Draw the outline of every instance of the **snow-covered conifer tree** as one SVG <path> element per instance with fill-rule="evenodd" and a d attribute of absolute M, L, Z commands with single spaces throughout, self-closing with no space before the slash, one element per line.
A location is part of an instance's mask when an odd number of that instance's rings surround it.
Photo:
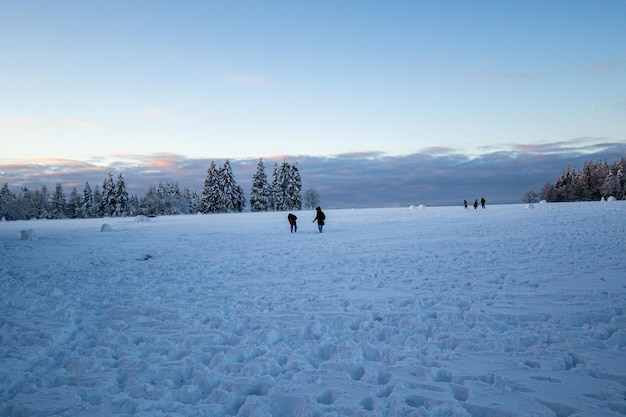
<path fill-rule="evenodd" d="M 280 211 L 282 207 L 283 202 L 283 198 L 282 185 L 280 178 L 280 173 L 277 162 L 274 162 L 273 172 L 272 176 L 271 195 L 272 210 L 276 211 Z"/>
<path fill-rule="evenodd" d="M 113 199 L 111 202 L 113 206 L 113 211 L 112 215 L 116 217 L 121 217 L 129 215 L 129 198 L 128 194 L 126 190 L 125 182 L 121 173 L 120 173 L 113 189 Z"/>
<path fill-rule="evenodd" d="M 286 194 L 287 206 L 287 210 L 302 210 L 302 201 L 301 190 L 302 186 L 301 177 L 298 169 L 297 162 L 289 167 L 289 171 L 287 181 Z"/>
<path fill-rule="evenodd" d="M 17 220 L 12 217 L 11 211 L 11 207 L 13 202 L 17 197 L 9 190 L 8 183 L 5 183 L 0 191 L 0 219 L 4 218 L 7 220 Z"/>
<path fill-rule="evenodd" d="M 90 186 L 88 182 L 86 182 L 83 191 L 81 198 L 80 205 L 80 217 L 83 218 L 96 217 L 96 214 L 94 204 L 94 198 L 93 193 Z"/>
<path fill-rule="evenodd" d="M 54 219 L 61 219 L 66 217 L 67 203 L 66 198 L 63 192 L 61 183 L 56 183 L 55 190 L 51 197 L 50 206 L 50 217 Z"/>
<path fill-rule="evenodd" d="M 191 214 L 195 214 L 200 212 L 201 203 L 200 198 L 196 191 L 191 191 L 188 186 L 183 189 L 183 196 L 186 203 L 187 213 Z"/>
<path fill-rule="evenodd" d="M 81 217 L 80 214 L 80 196 L 76 188 L 77 187 L 73 187 L 67 202 L 66 211 L 66 216 L 70 218 L 77 218 Z"/>
<path fill-rule="evenodd" d="M 217 212 L 217 208 L 220 198 L 219 179 L 220 173 L 217 169 L 213 160 L 207 170 L 207 176 L 205 180 L 201 198 L 201 207 L 200 211 L 203 213 L 212 213 Z"/>
<path fill-rule="evenodd" d="M 250 197 L 250 209 L 255 212 L 262 211 L 267 211 L 271 206 L 271 192 L 264 166 L 262 158 L 260 159 L 257 165 L 257 170 L 253 177 L 253 179 Z"/>
<path fill-rule="evenodd" d="M 300 210 L 302 208 L 301 183 L 301 179 L 296 162 L 293 166 L 285 160 L 280 167 L 275 163 L 274 170 L 272 188 L 272 196 L 274 204 L 274 209 L 277 211 Z"/>
<path fill-rule="evenodd" d="M 128 207 L 128 215 L 130 216 L 134 216 L 138 214 L 139 207 L 140 205 L 138 196 L 135 194 L 131 194 L 130 196 L 129 194 Z"/>
<path fill-rule="evenodd" d="M 619 183 L 618 178 L 614 175 L 612 171 L 609 171 L 603 183 L 602 188 L 602 193 L 603 197 L 608 197 L 612 196 L 617 198 L 620 194 L 618 193 Z"/>
<path fill-rule="evenodd" d="M 102 217 L 105 215 L 103 209 L 103 196 L 100 190 L 98 185 L 96 185 L 93 191 L 93 204 L 91 210 L 90 217 Z"/>
<path fill-rule="evenodd" d="M 112 175 L 113 174 L 109 173 L 107 178 L 103 181 L 102 190 L 101 210 L 100 210 L 105 217 L 112 217 L 115 211 L 115 186 Z"/>
<path fill-rule="evenodd" d="M 626 177 L 624 173 L 626 169 L 626 157 L 622 157 L 613 165 L 612 169 L 615 173 L 616 183 L 616 194 L 615 196 L 617 199 L 626 200 Z"/>
<path fill-rule="evenodd" d="M 32 198 L 33 206 L 34 218 L 41 219 L 47 219 L 51 218 L 50 210 L 49 197 L 49 193 L 46 185 L 43 185 L 40 190 L 36 190 L 33 194 L 33 200 Z"/>
<path fill-rule="evenodd" d="M 221 194 L 218 205 L 218 212 L 242 212 L 245 207 L 246 202 L 243 190 L 236 182 L 229 160 L 226 160 L 220 171 L 220 188 Z"/>
<path fill-rule="evenodd" d="M 272 198 L 274 205 L 274 210 L 279 211 L 283 211 L 287 210 L 286 205 L 286 180 L 288 172 L 288 164 L 285 160 L 279 168 L 277 163 L 275 163 L 274 167 L 272 187 Z"/>

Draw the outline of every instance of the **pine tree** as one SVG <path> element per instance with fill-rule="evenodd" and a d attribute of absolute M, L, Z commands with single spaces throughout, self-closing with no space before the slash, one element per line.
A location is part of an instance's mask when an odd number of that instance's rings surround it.
<path fill-rule="evenodd" d="M 198 195 L 195 191 L 191 191 L 188 186 L 183 189 L 182 194 L 186 209 L 186 213 L 191 214 L 195 214 L 199 212 L 201 204 L 200 203 L 200 199 Z"/>
<path fill-rule="evenodd" d="M 302 210 L 302 204 L 301 187 L 302 189 L 301 177 L 298 168 L 297 163 L 295 163 L 289 167 L 286 191 L 287 210 Z"/>
<path fill-rule="evenodd" d="M 102 192 L 101 209 L 101 213 L 106 217 L 112 217 L 115 211 L 115 185 L 113 181 L 113 177 L 111 173 L 109 173 L 107 178 L 103 181 Z"/>
<path fill-rule="evenodd" d="M 213 160 L 207 170 L 207 176 L 205 180 L 201 198 L 201 207 L 200 211 L 203 213 L 212 213 L 217 212 L 217 207 L 220 199 L 219 182 L 219 173 Z"/>
<path fill-rule="evenodd" d="M 138 214 L 139 207 L 140 205 L 138 196 L 135 194 L 131 194 L 130 196 L 129 194 L 128 205 L 128 215 L 130 216 L 134 216 Z"/>
<path fill-rule="evenodd" d="M 33 200 L 34 218 L 41 219 L 47 219 L 51 218 L 50 211 L 49 197 L 49 193 L 46 185 L 42 185 L 41 190 L 36 190 L 33 196 Z"/>
<path fill-rule="evenodd" d="M 61 219 L 66 217 L 67 203 L 66 198 L 63 192 L 61 183 L 56 183 L 55 190 L 51 198 L 50 207 L 50 217 L 54 219 Z"/>
<path fill-rule="evenodd" d="M 283 195 L 282 184 L 279 170 L 278 165 L 275 161 L 273 170 L 271 191 L 272 209 L 275 211 L 281 211 L 283 204 Z"/>
<path fill-rule="evenodd" d="M 626 200 L 626 179 L 624 173 L 626 166 L 626 157 L 622 157 L 612 165 L 611 169 L 614 173 L 616 178 L 616 193 L 615 195 L 616 199 Z"/>
<path fill-rule="evenodd" d="M 11 207 L 13 202 L 16 198 L 14 194 L 10 190 L 6 182 L 0 190 L 0 219 L 4 218 L 6 220 L 17 220 L 12 217 L 11 213 Z"/>
<path fill-rule="evenodd" d="M 602 187 L 602 193 L 603 197 L 607 198 L 612 196 L 617 198 L 620 194 L 618 188 L 619 190 L 619 182 L 618 178 L 614 175 L 612 171 L 609 171 L 607 176 L 604 181 Z"/>
<path fill-rule="evenodd" d="M 236 183 L 229 160 L 226 160 L 220 171 L 220 178 L 219 187 L 221 192 L 218 207 L 218 212 L 242 212 L 246 205 L 243 189 Z"/>
<path fill-rule="evenodd" d="M 274 209 L 277 211 L 284 211 L 289 210 L 289 205 L 287 198 L 287 190 L 290 167 L 287 161 L 283 161 L 280 167 L 275 163 L 272 188 L 272 195 L 274 203 Z"/>
<path fill-rule="evenodd" d="M 66 217 L 73 218 L 77 218 L 81 217 L 80 212 L 80 197 L 76 188 L 77 187 L 73 187 L 67 202 L 66 211 Z"/>
<path fill-rule="evenodd" d="M 117 181 L 114 186 L 113 191 L 113 199 L 112 203 L 113 207 L 113 211 L 112 215 L 116 217 L 121 217 L 129 215 L 129 198 L 123 177 L 124 176 L 120 173 Z"/>
<path fill-rule="evenodd" d="M 96 185 L 93 194 L 93 204 L 91 213 L 91 217 L 104 217 L 105 215 L 103 208 L 104 207 L 103 200 L 103 195 L 100 190 L 98 185 Z"/>
<path fill-rule="evenodd" d="M 16 219 L 30 219 L 37 218 L 37 210 L 34 204 L 34 192 L 32 192 L 26 187 L 22 187 L 20 193 L 17 197 L 19 210 L 17 211 L 17 215 Z"/>
<path fill-rule="evenodd" d="M 272 197 L 274 205 L 274 210 L 278 211 L 299 210 L 302 208 L 301 183 L 301 179 L 296 162 L 293 166 L 285 160 L 279 168 L 275 162 L 272 187 Z"/>
<path fill-rule="evenodd" d="M 157 190 L 154 185 L 150 185 L 145 195 L 141 198 L 140 209 L 139 213 L 148 216 L 155 216 L 159 214 L 158 199 Z"/>
<path fill-rule="evenodd" d="M 250 197 L 250 208 L 252 212 L 267 211 L 271 206 L 271 195 L 270 186 L 268 182 L 264 167 L 263 161 L 261 158 L 257 165 L 257 171 L 253 176 L 253 180 Z"/>
<path fill-rule="evenodd" d="M 83 218 L 96 217 L 96 211 L 94 207 L 94 200 L 93 193 L 90 186 L 88 182 L 86 182 L 83 191 L 81 198 L 79 211 L 80 213 L 79 217 Z"/>

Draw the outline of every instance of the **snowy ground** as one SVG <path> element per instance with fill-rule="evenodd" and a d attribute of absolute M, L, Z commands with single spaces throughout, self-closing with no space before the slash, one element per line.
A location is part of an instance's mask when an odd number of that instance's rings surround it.
<path fill-rule="evenodd" d="M 313 212 L 299 212 L 298 234 L 290 234 L 285 212 L 161 217 L 138 223 L 133 218 L 10 222 L 0 224 L 0 416 L 109 416 L 113 415 L 240 416 L 625 416 L 626 410 L 626 202 L 614 202 L 489 206 L 484 210 L 443 207 L 349 210 L 328 210 L 324 233 L 318 234 Z M 33 240 L 21 240 L 21 229 L 35 231 Z M 110 225 L 111 231 L 100 231 L 104 222 Z"/>

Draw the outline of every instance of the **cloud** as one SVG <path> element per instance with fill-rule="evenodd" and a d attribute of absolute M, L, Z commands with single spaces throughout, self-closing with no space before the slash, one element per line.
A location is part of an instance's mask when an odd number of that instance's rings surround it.
<path fill-rule="evenodd" d="M 582 138 L 538 144 L 512 144 L 505 149 L 492 149 L 477 156 L 464 155 L 457 150 L 443 147 L 426 149 L 409 155 L 389 156 L 379 152 L 350 153 L 328 156 L 280 155 L 264 158 L 266 173 L 271 179 L 274 162 L 297 162 L 302 178 L 303 192 L 310 188 L 316 189 L 320 195 L 322 205 L 329 208 L 348 208 L 406 206 L 413 204 L 440 205 L 458 205 L 465 199 L 470 200 L 484 196 L 491 203 L 519 203 L 524 192 L 531 189 L 537 191 L 547 182 L 554 182 L 568 165 L 579 168 L 587 161 L 605 160 L 613 162 L 626 155 L 626 143 L 595 138 Z M 118 154 L 86 162 L 60 159 L 0 162 L 0 177 L 15 193 L 23 186 L 38 188 L 45 184 L 49 189 L 59 181 L 68 195 L 72 187 L 82 190 L 86 182 L 101 186 L 110 171 L 114 176 L 123 174 L 129 192 L 142 196 L 150 186 L 166 181 L 176 182 L 200 193 L 211 159 L 205 158 L 195 159 L 172 153 L 160 153 L 148 155 Z M 238 183 L 248 194 L 259 158 L 240 160 L 229 160 Z M 224 159 L 214 159 L 217 165 L 223 164 Z"/>
<path fill-rule="evenodd" d="M 85 129 L 95 129 L 101 127 L 100 125 L 90 122 L 74 119 L 64 119 L 62 123 L 66 124 L 79 127 Z"/>
<path fill-rule="evenodd" d="M 224 76 L 226 79 L 238 85 L 246 86 L 251 87 L 260 87 L 264 86 L 268 84 L 268 80 L 266 77 L 253 75 L 249 75 L 230 73 L 226 73 Z"/>
<path fill-rule="evenodd" d="M 10 120 L 8 123 L 11 126 L 25 126 L 34 124 L 37 121 L 33 118 L 27 117 L 22 117 L 18 118 L 15 118 Z"/>
<path fill-rule="evenodd" d="M 595 74 L 603 74 L 618 70 L 624 63 L 624 61 L 614 60 L 606 60 L 604 61 L 599 61 L 595 62 L 588 68 L 588 72 Z"/>
<path fill-rule="evenodd" d="M 161 108 L 156 108 L 152 109 L 149 109 L 144 112 L 145 115 L 151 117 L 163 117 L 172 114 L 172 111 L 167 109 Z"/>
<path fill-rule="evenodd" d="M 513 143 L 498 145 L 493 145 L 478 147 L 478 150 L 484 154 L 505 151 L 526 154 L 524 153 L 532 154 L 536 153 L 545 154 L 590 154 L 600 152 L 614 144 L 606 143 L 607 139 L 598 137 L 580 137 L 562 141 L 546 142 L 527 144 L 519 144 Z"/>

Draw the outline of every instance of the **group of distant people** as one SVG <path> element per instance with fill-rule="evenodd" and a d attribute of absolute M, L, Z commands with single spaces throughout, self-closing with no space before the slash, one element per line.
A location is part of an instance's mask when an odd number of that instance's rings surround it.
<path fill-rule="evenodd" d="M 325 214 L 318 205 L 316 208 L 316 216 L 313 220 L 313 222 L 317 222 L 319 232 L 322 233 L 323 227 L 325 223 L 325 218 L 326 218 Z M 291 233 L 297 232 L 297 217 L 292 212 L 287 215 L 290 226 Z"/>
<path fill-rule="evenodd" d="M 313 222 L 317 222 L 319 232 L 322 233 L 326 218 L 325 214 L 318 205 L 316 208 L 316 216 L 313 220 Z M 290 229 L 291 233 L 297 232 L 297 216 L 290 212 L 287 217 L 290 225 Z M 486 201 L 483 196 L 480 201 L 481 208 L 485 209 Z M 477 209 L 479 204 L 479 200 L 476 198 L 473 204 L 474 209 Z M 463 203 L 465 209 L 468 209 L 468 203 L 465 199 Z"/>
<path fill-rule="evenodd" d="M 480 203 L 483 209 L 485 209 L 485 207 L 486 201 L 484 197 L 482 199 L 481 197 Z M 475 210 L 476 208 L 477 210 L 479 203 L 478 198 L 477 200 L 476 198 L 473 205 Z M 463 204 L 464 204 L 465 209 L 468 209 L 468 204 L 467 200 L 464 200 Z"/>

